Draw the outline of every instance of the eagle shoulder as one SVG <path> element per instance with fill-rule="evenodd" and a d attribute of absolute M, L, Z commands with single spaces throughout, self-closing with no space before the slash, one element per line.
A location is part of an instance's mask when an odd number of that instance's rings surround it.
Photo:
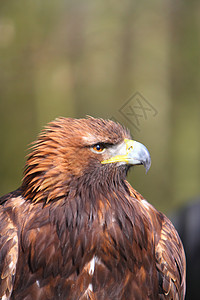
<path fill-rule="evenodd" d="M 156 266 L 158 271 L 159 277 L 159 296 L 163 299 L 184 299 L 185 296 L 186 284 L 185 280 L 186 276 L 186 262 L 184 250 L 183 246 L 178 234 L 173 225 L 167 217 L 160 213 L 162 220 L 162 226 L 159 238 L 155 246 Z"/>
<path fill-rule="evenodd" d="M 151 223 L 152 226 L 149 226 L 153 229 L 154 249 L 155 263 L 157 271 L 159 283 L 159 299 L 178 299 L 176 300 L 184 299 L 185 295 L 186 287 L 186 262 L 184 249 L 182 243 L 178 234 L 175 228 L 169 219 L 165 215 L 158 211 L 148 202 L 142 197 L 139 193 L 129 186 L 130 193 L 132 197 L 138 199 L 140 208 L 142 208 Z"/>
<path fill-rule="evenodd" d="M 4 300 L 9 299 L 12 293 L 15 278 L 16 268 L 19 253 L 18 242 L 18 231 L 17 227 L 14 223 L 10 215 L 9 209 L 6 209 L 3 204 L 0 207 L 0 298 Z"/>

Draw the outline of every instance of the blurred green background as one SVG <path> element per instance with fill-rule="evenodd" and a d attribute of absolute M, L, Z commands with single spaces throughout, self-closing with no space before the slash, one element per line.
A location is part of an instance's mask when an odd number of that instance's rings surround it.
<path fill-rule="evenodd" d="M 15 189 L 20 185 L 28 146 L 47 122 L 59 116 L 82 117 L 87 115 L 115 119 L 129 128 L 134 138 L 147 146 L 152 156 L 152 167 L 146 176 L 143 167 L 136 167 L 129 173 L 129 181 L 139 191 L 158 209 L 168 213 L 184 204 L 190 198 L 200 194 L 199 180 L 200 176 L 200 103 L 199 99 L 200 81 L 200 4 L 199 0 L 165 1 L 154 0 L 150 2 L 135 0 L 83 1 L 21 0 L 15 1 L 1 0 L 0 7 L 0 195 L 4 194 Z M 143 112 L 139 104 L 147 109 Z"/>

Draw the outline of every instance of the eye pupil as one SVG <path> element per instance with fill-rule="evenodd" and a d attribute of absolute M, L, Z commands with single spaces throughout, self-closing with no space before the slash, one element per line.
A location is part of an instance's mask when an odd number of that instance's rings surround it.
<path fill-rule="evenodd" d="M 93 150 L 97 152 L 103 152 L 103 151 L 105 148 L 106 147 L 102 144 L 97 144 L 93 146 Z"/>

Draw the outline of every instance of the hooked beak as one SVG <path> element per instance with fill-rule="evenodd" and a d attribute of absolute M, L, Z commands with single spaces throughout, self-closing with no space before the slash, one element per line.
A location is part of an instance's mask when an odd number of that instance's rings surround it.
<path fill-rule="evenodd" d="M 112 152 L 110 158 L 105 160 L 101 162 L 102 164 L 115 163 L 117 162 L 125 164 L 134 165 L 138 165 L 142 164 L 145 168 L 147 173 L 151 165 L 151 158 L 149 152 L 146 147 L 142 144 L 138 142 L 128 139 L 124 139 L 124 142 L 116 147 Z"/>

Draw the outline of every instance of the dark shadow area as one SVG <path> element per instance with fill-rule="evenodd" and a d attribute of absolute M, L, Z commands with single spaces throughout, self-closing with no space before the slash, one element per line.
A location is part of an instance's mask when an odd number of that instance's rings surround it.
<path fill-rule="evenodd" d="M 200 280 L 199 276 L 200 264 L 200 198 L 196 198 L 191 201 L 179 211 L 174 214 L 171 219 L 177 230 L 180 236 L 184 246 L 186 255 L 187 263 L 187 273 L 186 300 L 199 300 L 199 288 Z"/>

